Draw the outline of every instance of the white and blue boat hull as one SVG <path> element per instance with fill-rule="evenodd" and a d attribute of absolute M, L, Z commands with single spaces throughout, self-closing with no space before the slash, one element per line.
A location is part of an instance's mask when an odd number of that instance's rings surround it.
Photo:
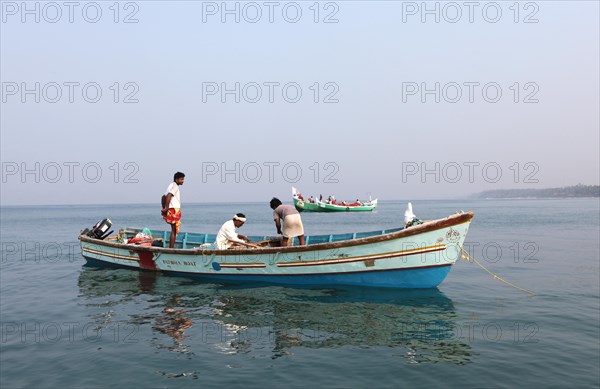
<path fill-rule="evenodd" d="M 82 254 L 90 264 L 104 265 L 155 271 L 222 282 L 262 282 L 295 285 L 346 285 L 400 288 L 435 288 L 443 281 L 460 255 L 473 213 L 460 213 L 447 218 L 429 222 L 413 227 L 374 234 L 360 238 L 361 234 L 344 234 L 355 238 L 335 241 L 336 236 L 330 236 L 329 242 L 310 244 L 302 246 L 228 250 L 207 250 L 193 247 L 198 241 L 199 234 L 184 235 L 181 248 L 148 247 L 118 243 L 115 237 L 104 240 L 93 239 L 84 235 L 80 236 Z"/>

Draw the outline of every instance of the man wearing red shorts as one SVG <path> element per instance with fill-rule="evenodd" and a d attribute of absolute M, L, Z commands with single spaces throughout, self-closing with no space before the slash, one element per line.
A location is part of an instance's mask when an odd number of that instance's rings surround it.
<path fill-rule="evenodd" d="M 166 198 L 165 202 L 161 211 L 164 220 L 171 225 L 171 233 L 169 247 L 173 248 L 175 244 L 175 240 L 181 224 L 180 197 L 180 193 L 179 186 L 183 185 L 185 176 L 185 174 L 181 172 L 177 172 L 174 176 L 174 181 L 169 185 L 165 194 Z"/>

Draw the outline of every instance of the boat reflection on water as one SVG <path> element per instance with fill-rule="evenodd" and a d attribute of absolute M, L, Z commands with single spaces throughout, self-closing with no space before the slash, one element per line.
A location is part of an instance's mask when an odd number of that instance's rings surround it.
<path fill-rule="evenodd" d="M 156 340 L 156 332 L 168 335 L 172 342 L 167 345 L 148 339 L 158 347 L 177 352 L 206 352 L 207 348 L 215 352 L 232 354 L 249 353 L 259 357 L 276 358 L 293 353 L 296 348 L 324 348 L 357 347 L 363 348 L 392 347 L 409 363 L 439 363 L 466 364 L 472 361 L 471 345 L 461 334 L 459 321 L 452 301 L 437 289 L 403 290 L 366 288 L 328 289 L 293 288 L 276 286 L 241 286 L 206 283 L 181 277 L 170 277 L 152 272 L 91 268 L 84 265 L 79 280 L 79 287 L 82 295 L 90 300 L 110 301 L 112 307 L 126 305 L 127 323 L 151 327 Z"/>
<path fill-rule="evenodd" d="M 186 316 L 187 310 L 177 309 L 171 307 L 180 305 L 181 300 L 180 296 L 173 296 L 169 305 L 173 305 L 167 307 L 162 310 L 163 316 L 157 316 L 153 329 L 157 331 L 170 336 L 173 338 L 174 346 L 167 348 L 171 351 L 180 352 L 188 352 L 188 348 L 184 345 L 185 330 L 192 327 L 193 323 L 192 319 Z"/>

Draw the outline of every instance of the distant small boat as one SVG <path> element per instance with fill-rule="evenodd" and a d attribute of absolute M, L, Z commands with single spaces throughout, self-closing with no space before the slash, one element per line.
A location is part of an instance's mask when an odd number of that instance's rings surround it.
<path fill-rule="evenodd" d="M 293 186 L 292 190 L 293 200 L 295 208 L 300 212 L 356 212 L 373 211 L 377 206 L 377 199 L 362 202 L 346 203 L 348 204 L 338 203 L 331 203 L 320 201 L 317 197 L 312 201 L 308 201 L 300 196 L 297 191 Z"/>
<path fill-rule="evenodd" d="M 86 229 L 79 236 L 82 254 L 90 264 L 104 265 L 161 272 L 225 282 L 263 282 L 294 285 L 350 285 L 401 288 L 434 288 L 442 282 L 460 255 L 473 213 L 467 212 L 405 228 L 401 227 L 385 230 L 327 235 L 306 235 L 306 246 L 277 247 L 276 241 L 267 236 L 248 236 L 252 241 L 268 246 L 225 250 L 205 249 L 201 245 L 214 242 L 217 236 L 211 234 L 179 233 L 174 248 L 163 247 L 170 237 L 170 231 L 148 231 L 153 240 L 152 244 L 131 244 L 130 240 L 142 232 L 138 229 L 122 229 L 116 237 L 105 232 L 110 226 L 110 221 L 106 219 L 90 231 Z"/>

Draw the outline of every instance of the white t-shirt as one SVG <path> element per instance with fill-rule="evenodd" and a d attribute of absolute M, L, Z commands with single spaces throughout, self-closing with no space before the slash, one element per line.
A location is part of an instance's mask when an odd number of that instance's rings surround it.
<path fill-rule="evenodd" d="M 168 187 L 166 192 L 165 195 L 169 195 L 167 194 L 170 193 L 173 195 L 167 208 L 181 208 L 180 196 L 179 185 L 178 185 L 174 182 L 172 182 Z"/>
<path fill-rule="evenodd" d="M 237 234 L 235 225 L 233 220 L 229 220 L 223 224 L 218 233 L 216 238 L 215 245 L 218 249 L 227 249 L 232 246 L 233 242 L 240 242 L 244 243 L 243 239 L 239 239 Z"/>

